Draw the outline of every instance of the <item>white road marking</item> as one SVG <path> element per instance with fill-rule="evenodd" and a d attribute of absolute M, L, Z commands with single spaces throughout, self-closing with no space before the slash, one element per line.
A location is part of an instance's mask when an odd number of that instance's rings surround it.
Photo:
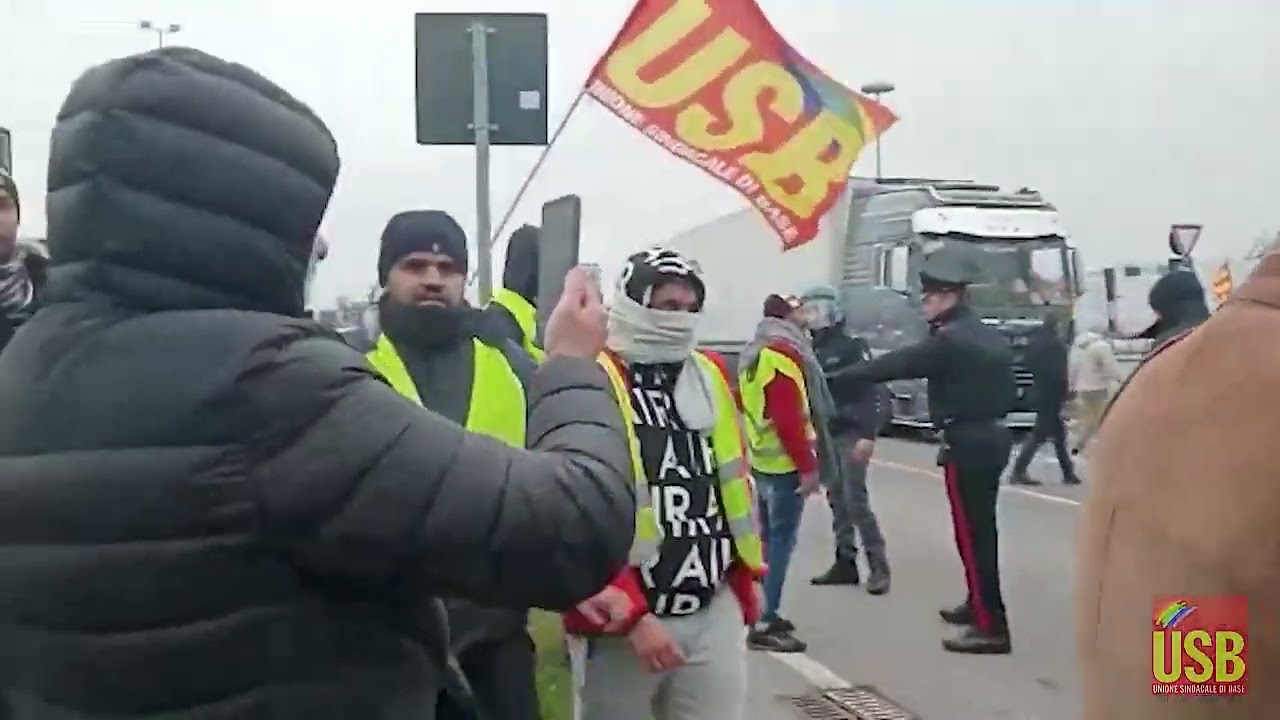
<path fill-rule="evenodd" d="M 1001 490 L 1031 497 L 1064 505 L 1079 506 L 1080 502 L 1074 499 L 1054 495 L 1022 487 L 1003 485 Z M 943 474 L 913 465 L 892 461 L 872 458 L 871 464 L 887 467 L 909 473 L 941 480 Z"/>
<path fill-rule="evenodd" d="M 791 669 L 814 688 L 822 690 L 853 687 L 853 684 L 817 660 L 805 653 L 785 653 L 769 652 L 765 653 Z M 941 473 L 914 465 L 879 459 L 873 459 L 870 463 L 917 475 L 940 480 L 944 478 Z M 1064 505 L 1079 506 L 1080 502 L 1074 499 L 1057 496 L 1021 487 L 1004 485 L 1001 490 L 1020 494 Z"/>
<path fill-rule="evenodd" d="M 818 689 L 850 688 L 854 685 L 820 662 L 805 653 L 786 653 L 768 652 L 767 655 L 790 668 L 811 685 Z M 917 475 L 942 480 L 942 473 L 913 465 L 880 459 L 873 459 L 870 463 Z M 1019 494 L 1064 505 L 1079 506 L 1080 502 L 1070 498 L 1062 497 L 1025 488 L 1005 485 L 1001 490 Z"/>
<path fill-rule="evenodd" d="M 767 652 L 771 657 L 789 667 L 815 688 L 823 690 L 852 687 L 852 683 L 844 679 L 821 663 L 804 653 L 787 653 Z"/>

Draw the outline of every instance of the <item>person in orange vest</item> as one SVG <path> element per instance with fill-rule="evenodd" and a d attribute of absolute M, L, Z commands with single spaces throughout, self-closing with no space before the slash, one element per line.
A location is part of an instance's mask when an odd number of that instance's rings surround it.
<path fill-rule="evenodd" d="M 1078 548 L 1076 592 L 1077 643 L 1083 686 L 1083 720 L 1259 720 L 1280 717 L 1280 491 L 1280 458 L 1274 449 L 1280 426 L 1275 393 L 1280 377 L 1280 254 L 1269 254 L 1231 299 L 1201 324 L 1161 316 L 1178 328 L 1151 352 L 1116 395 L 1090 445 L 1091 490 L 1083 504 Z M 1201 658 L 1171 643 L 1197 629 L 1208 629 Z M 1192 610 L 1170 617 L 1163 610 L 1181 603 Z M 1232 693 L 1216 697 L 1186 697 L 1207 691 Z"/>

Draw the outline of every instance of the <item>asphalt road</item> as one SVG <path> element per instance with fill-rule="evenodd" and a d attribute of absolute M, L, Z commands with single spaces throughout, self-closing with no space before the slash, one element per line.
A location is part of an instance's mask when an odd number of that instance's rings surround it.
<path fill-rule="evenodd" d="M 1033 466 L 1047 485 L 1029 490 L 1005 487 L 999 506 L 1003 581 L 1015 648 L 1009 657 L 958 656 L 942 652 L 939 641 L 949 630 L 938 620 L 937 609 L 963 600 L 965 589 L 933 445 L 882 438 L 870 477 L 872 500 L 886 535 L 893 568 L 893 589 L 887 597 L 870 597 L 858 588 L 815 588 L 807 581 L 831 562 L 830 515 L 824 501 L 814 498 L 807 507 L 784 598 L 783 613 L 798 625 L 798 635 L 810 644 L 805 657 L 751 654 L 751 720 L 778 720 L 801 717 L 778 697 L 846 684 L 869 685 L 925 720 L 1079 720 L 1079 682 L 1073 655 L 1071 587 L 1076 506 L 1085 490 L 1058 484 L 1051 464 Z"/>

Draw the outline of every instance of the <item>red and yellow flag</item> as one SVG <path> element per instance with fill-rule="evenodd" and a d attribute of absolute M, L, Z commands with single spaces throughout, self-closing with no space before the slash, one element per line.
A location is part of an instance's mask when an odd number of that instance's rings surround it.
<path fill-rule="evenodd" d="M 1211 285 L 1213 294 L 1217 305 L 1220 306 L 1228 300 L 1233 291 L 1233 277 L 1228 263 L 1224 262 L 1214 274 Z"/>
<path fill-rule="evenodd" d="M 699 167 L 745 196 L 779 234 L 786 250 L 815 238 L 820 217 L 835 203 L 862 148 L 886 130 L 898 119 L 889 109 L 833 80 L 794 50 L 771 25 L 753 0 L 639 0 L 609 50 L 598 62 L 587 83 L 587 92 L 607 109 L 676 156 Z"/>

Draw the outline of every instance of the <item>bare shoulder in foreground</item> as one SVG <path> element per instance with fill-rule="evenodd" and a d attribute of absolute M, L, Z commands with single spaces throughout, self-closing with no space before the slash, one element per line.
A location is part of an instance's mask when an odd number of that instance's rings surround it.
<path fill-rule="evenodd" d="M 1077 589 L 1078 642 L 1085 692 L 1085 720 L 1247 720 L 1280 716 L 1280 574 L 1280 456 L 1275 449 L 1280 433 L 1280 409 L 1274 390 L 1280 386 L 1280 255 L 1269 255 L 1235 297 L 1203 325 L 1147 362 L 1117 399 L 1100 430 L 1091 458 L 1092 490 L 1084 508 Z M 1204 654 L 1171 645 L 1205 626 L 1212 632 L 1192 641 Z M 1180 602 L 1195 610 L 1165 613 Z M 1169 694 L 1216 694 L 1220 697 L 1173 697 Z"/>

